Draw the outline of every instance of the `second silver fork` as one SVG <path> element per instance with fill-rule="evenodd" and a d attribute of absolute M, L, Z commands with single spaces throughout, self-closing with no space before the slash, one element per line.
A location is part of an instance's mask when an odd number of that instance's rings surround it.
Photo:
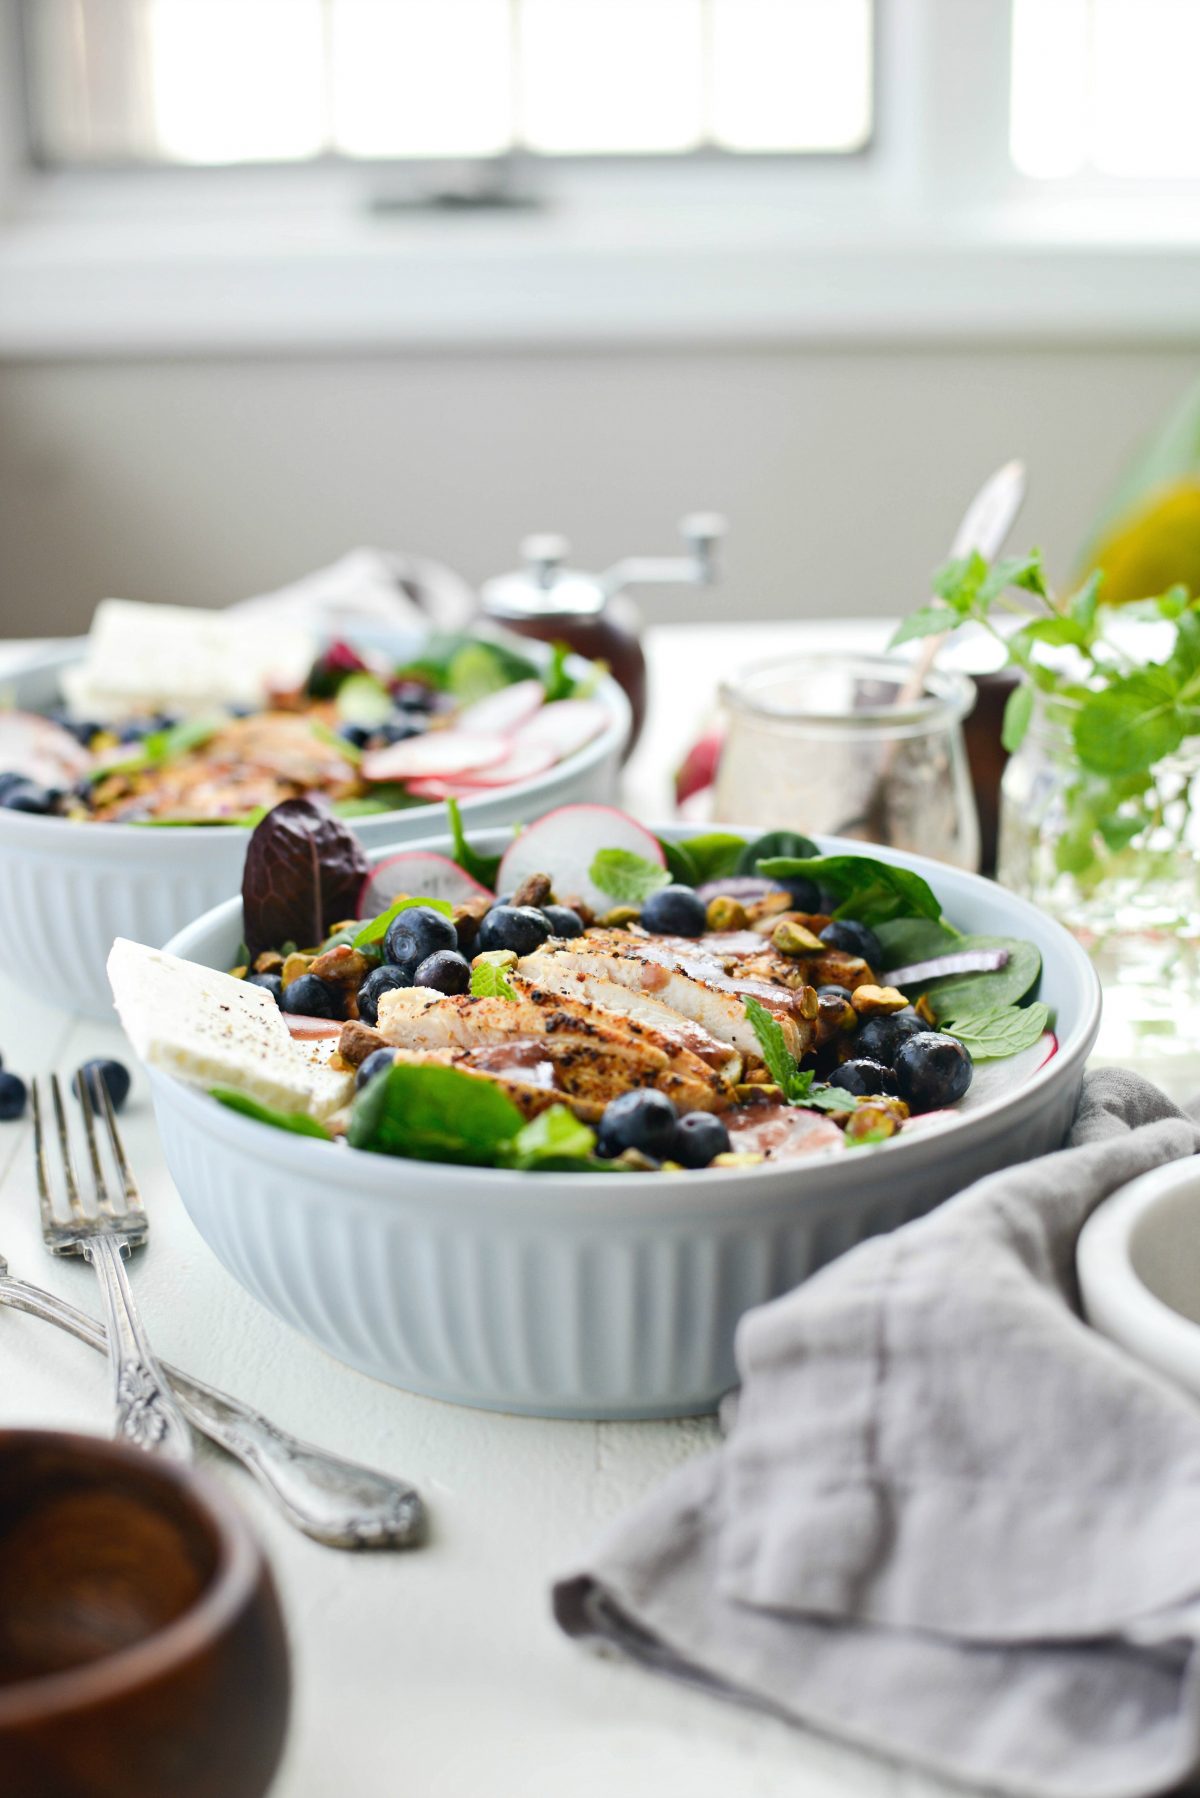
<path fill-rule="evenodd" d="M 49 1076 L 50 1096 L 63 1166 L 64 1189 L 69 1218 L 64 1221 L 55 1215 L 39 1082 L 32 1083 L 35 1161 L 43 1240 L 55 1255 L 83 1255 L 95 1269 L 102 1289 L 116 1413 L 114 1434 L 143 1448 L 189 1462 L 193 1451 L 192 1435 L 146 1337 L 124 1269 L 123 1257 L 146 1245 L 150 1225 L 117 1132 L 108 1090 L 102 1077 L 97 1077 L 93 1091 L 102 1111 L 120 1185 L 119 1199 L 114 1197 L 103 1167 L 89 1080 L 81 1071 L 76 1080 L 97 1209 L 95 1216 L 85 1210 L 74 1165 L 69 1132 L 58 1077 Z"/>

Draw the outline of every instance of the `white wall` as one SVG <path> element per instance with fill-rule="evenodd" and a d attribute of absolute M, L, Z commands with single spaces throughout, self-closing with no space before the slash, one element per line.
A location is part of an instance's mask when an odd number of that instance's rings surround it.
<path fill-rule="evenodd" d="M 732 519 L 725 582 L 710 595 L 647 597 L 651 616 L 774 617 L 897 610 L 917 600 L 972 490 L 995 463 L 1019 453 L 1030 464 L 1031 494 L 1013 542 L 1042 544 L 1053 568 L 1065 575 L 1094 513 L 1140 435 L 1152 427 L 1200 367 L 1196 346 L 1152 349 L 814 349 L 466 354 L 0 364 L 0 636 L 81 628 L 103 594 L 215 604 L 278 584 L 360 542 L 425 551 L 455 564 L 472 580 L 513 565 L 517 537 L 536 528 L 566 531 L 585 566 L 631 551 L 671 549 L 679 513 L 718 507 Z"/>

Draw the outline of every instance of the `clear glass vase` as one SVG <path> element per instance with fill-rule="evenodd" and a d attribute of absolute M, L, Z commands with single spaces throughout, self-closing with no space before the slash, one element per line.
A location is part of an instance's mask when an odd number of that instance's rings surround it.
<path fill-rule="evenodd" d="M 1067 725 L 1050 719 L 1039 708 L 1023 744 L 1009 762 L 1002 783 L 997 879 L 1006 887 L 1031 899 L 1070 929 L 1090 953 L 1104 988 L 1104 1010 L 1095 1060 L 1133 1067 L 1184 1097 L 1200 1082 L 1200 738 L 1193 738 L 1155 768 L 1149 790 L 1119 812 L 1144 821 L 1125 845 L 1109 847 L 1098 834 L 1091 842 L 1092 858 L 1079 868 L 1086 854 L 1068 812 L 1068 791 L 1081 775 Z"/>

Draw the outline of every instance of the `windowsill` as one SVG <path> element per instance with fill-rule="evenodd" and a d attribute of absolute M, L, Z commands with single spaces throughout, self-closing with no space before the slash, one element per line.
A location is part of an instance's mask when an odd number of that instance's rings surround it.
<path fill-rule="evenodd" d="M 1200 223 L 1195 205 L 1175 196 L 1152 204 L 1098 199 L 1069 207 L 1043 200 L 984 211 L 918 215 L 830 181 L 818 206 L 775 173 L 683 204 L 667 190 L 578 193 L 560 208 L 503 214 L 373 214 L 347 204 L 345 194 L 251 185 L 219 211 L 161 183 L 124 205 L 120 183 L 91 190 L 97 203 L 85 208 L 67 183 L 0 225 L 0 357 L 22 358 L 466 347 L 822 342 L 1194 341 L 1200 333 Z"/>

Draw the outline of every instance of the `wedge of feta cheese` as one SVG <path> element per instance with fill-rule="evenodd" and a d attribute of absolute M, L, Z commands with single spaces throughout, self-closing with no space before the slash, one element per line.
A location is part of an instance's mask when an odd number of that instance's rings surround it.
<path fill-rule="evenodd" d="M 224 706 L 259 706 L 272 687 L 295 688 L 304 682 L 316 653 L 315 638 L 302 630 L 281 631 L 270 621 L 236 618 L 219 611 L 109 599 L 96 606 L 83 663 L 63 671 L 63 694 L 75 715 L 115 721 L 130 715 L 164 710 L 193 713 Z"/>
<path fill-rule="evenodd" d="M 336 1040 L 320 1044 L 295 1041 L 269 992 L 247 982 L 120 937 L 114 943 L 106 965 L 117 1011 L 134 1050 L 145 1063 L 205 1089 L 220 1085 L 236 1088 L 257 1102 L 285 1112 L 304 1112 L 322 1121 L 350 1100 L 354 1075 L 325 1065 Z"/>

